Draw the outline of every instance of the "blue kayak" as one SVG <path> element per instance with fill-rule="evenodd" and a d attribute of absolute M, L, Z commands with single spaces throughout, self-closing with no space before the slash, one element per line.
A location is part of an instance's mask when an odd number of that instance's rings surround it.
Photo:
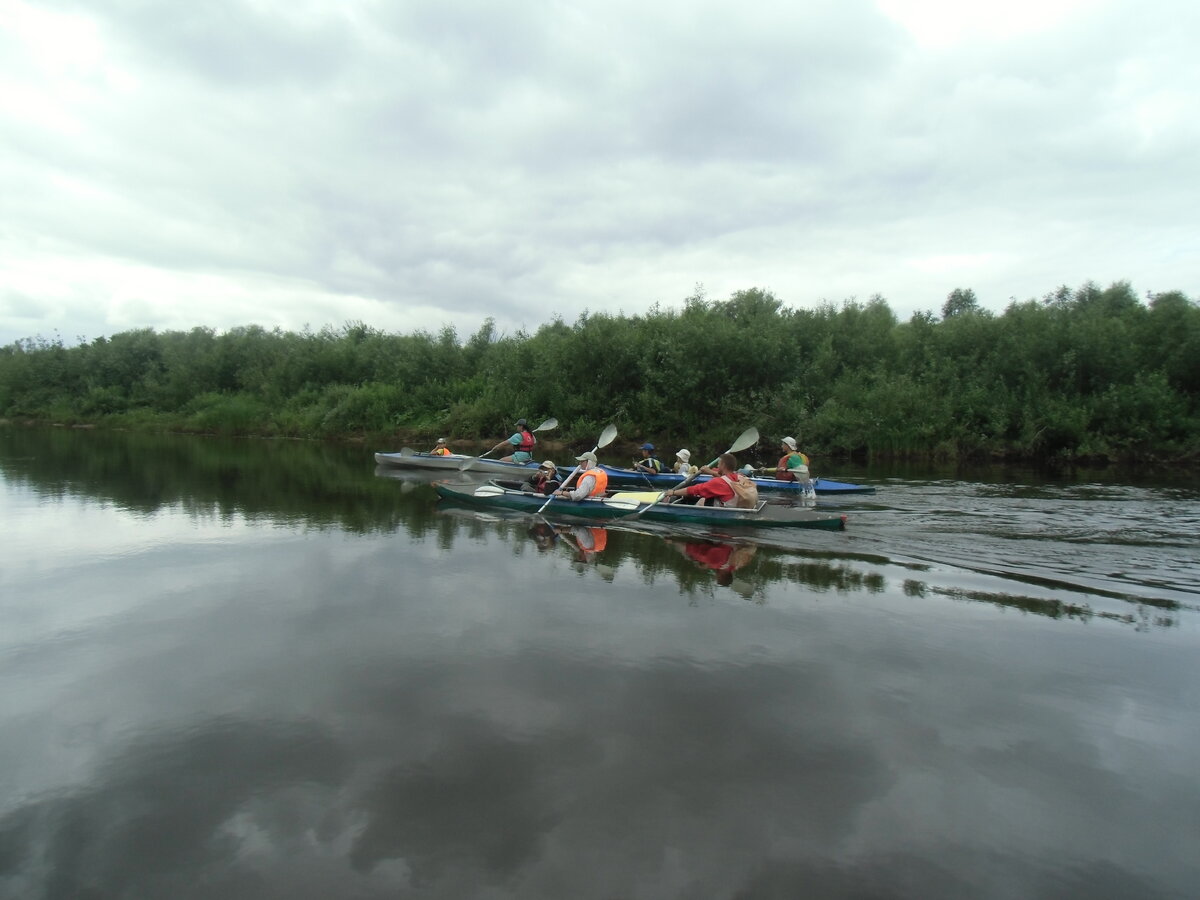
<path fill-rule="evenodd" d="M 668 489 L 677 485 L 683 480 L 684 476 L 674 473 L 664 473 L 653 475 L 628 468 L 600 465 L 608 474 L 609 484 L 615 487 L 650 487 L 656 489 Z M 874 487 L 822 478 L 817 478 L 812 480 L 817 495 L 868 494 L 876 492 Z M 751 478 L 760 492 L 798 492 L 802 485 L 798 482 L 762 477 Z M 700 475 L 693 479 L 692 483 L 699 483 L 709 480 L 714 476 Z"/>

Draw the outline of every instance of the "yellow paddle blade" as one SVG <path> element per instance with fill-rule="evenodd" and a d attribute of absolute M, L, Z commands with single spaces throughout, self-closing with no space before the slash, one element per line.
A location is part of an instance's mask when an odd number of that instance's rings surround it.
<path fill-rule="evenodd" d="M 629 501 L 641 503 L 650 503 L 655 501 L 660 495 L 661 491 L 643 491 L 639 492 L 631 491 L 621 491 L 611 495 L 612 499 L 623 501 Z"/>

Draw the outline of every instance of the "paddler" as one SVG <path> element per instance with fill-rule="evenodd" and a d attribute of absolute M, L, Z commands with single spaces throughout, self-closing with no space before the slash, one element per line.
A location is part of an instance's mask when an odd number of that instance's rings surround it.
<path fill-rule="evenodd" d="M 672 469 L 673 472 L 686 476 L 693 472 L 690 462 L 690 451 L 687 449 L 682 449 L 676 452 L 676 462 Z"/>
<path fill-rule="evenodd" d="M 502 457 L 500 461 L 505 462 L 530 463 L 533 459 L 532 452 L 537 442 L 525 418 L 519 418 L 516 423 L 517 430 L 508 438 L 501 441 L 491 449 L 489 453 L 496 452 L 507 446 L 511 447 L 513 452 L 508 456 Z"/>
<path fill-rule="evenodd" d="M 783 438 L 780 447 L 783 453 L 777 464 L 775 471 L 775 477 L 780 480 L 791 481 L 804 481 L 809 479 L 809 456 L 797 450 L 797 443 L 794 437 L 788 436 Z"/>
<path fill-rule="evenodd" d="M 591 497 L 603 497 L 608 485 L 608 479 L 606 471 L 598 467 L 598 460 L 596 454 L 590 450 L 575 458 L 579 464 L 577 480 L 571 488 L 565 487 L 555 492 L 555 496 L 575 500 L 581 500 Z"/>
<path fill-rule="evenodd" d="M 733 454 L 723 453 L 718 458 L 714 477 L 707 481 L 681 488 L 670 489 L 664 493 L 667 498 L 682 496 L 698 498 L 695 502 L 709 501 L 711 505 L 722 506 L 734 506 L 736 497 L 732 484 L 739 479 L 737 462 Z"/>
<path fill-rule="evenodd" d="M 541 463 L 537 471 L 520 487 L 524 491 L 548 495 L 553 493 L 560 487 L 560 480 L 557 474 L 557 467 L 553 461 L 547 460 Z"/>
<path fill-rule="evenodd" d="M 633 466 L 635 470 L 649 474 L 660 474 L 663 470 L 663 462 L 655 456 L 655 447 L 651 442 L 647 442 L 640 446 L 642 458 L 634 461 Z"/>
<path fill-rule="evenodd" d="M 430 451 L 430 455 L 447 456 L 452 454 L 448 447 L 446 437 L 439 437 L 436 442 L 435 448 Z"/>

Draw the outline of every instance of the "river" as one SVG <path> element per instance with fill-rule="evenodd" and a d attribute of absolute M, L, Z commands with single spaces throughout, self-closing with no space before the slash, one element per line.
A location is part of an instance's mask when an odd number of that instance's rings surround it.
<path fill-rule="evenodd" d="M 1128 471 L 1054 474 L 1013 468 L 842 467 L 819 474 L 876 485 L 877 493 L 821 502 L 848 517 L 847 530 L 724 537 L 621 525 L 597 532 L 547 529 L 534 519 L 445 507 L 422 477 L 376 473 L 369 447 L 3 426 L 0 435 L 0 897 L 302 897 L 673 898 L 677 897 L 1192 898 L 1200 891 L 1200 486 L 1194 478 Z"/>

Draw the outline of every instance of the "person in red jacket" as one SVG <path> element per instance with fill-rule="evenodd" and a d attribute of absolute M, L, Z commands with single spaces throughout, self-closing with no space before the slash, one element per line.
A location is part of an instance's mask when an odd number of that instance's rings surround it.
<path fill-rule="evenodd" d="M 738 480 L 736 457 L 729 453 L 724 453 L 717 460 L 716 476 L 705 482 L 681 488 L 675 488 L 665 492 L 667 497 L 686 496 L 699 498 L 698 502 L 709 502 L 713 505 L 725 506 L 734 504 L 735 496 L 731 483 Z"/>

